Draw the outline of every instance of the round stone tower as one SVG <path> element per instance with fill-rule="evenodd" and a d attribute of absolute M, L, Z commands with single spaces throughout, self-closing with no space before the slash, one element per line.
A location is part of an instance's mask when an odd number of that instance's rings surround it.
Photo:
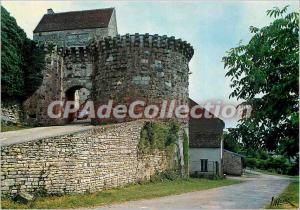
<path fill-rule="evenodd" d="M 91 44 L 93 56 L 92 91 L 91 95 L 94 102 L 104 104 L 111 100 L 116 104 L 126 104 L 138 100 L 142 100 L 149 104 L 160 104 L 164 100 L 176 100 L 176 104 L 188 104 L 188 90 L 189 64 L 194 52 L 192 46 L 185 41 L 172 37 L 144 34 L 137 34 L 131 35 L 127 34 L 123 36 L 109 37 Z"/>

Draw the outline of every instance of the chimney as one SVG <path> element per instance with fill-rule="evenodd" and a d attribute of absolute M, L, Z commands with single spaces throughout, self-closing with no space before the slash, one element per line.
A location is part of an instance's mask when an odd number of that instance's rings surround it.
<path fill-rule="evenodd" d="M 50 9 L 47 9 L 47 14 L 54 14 L 54 12 L 52 8 L 48 8 Z"/>

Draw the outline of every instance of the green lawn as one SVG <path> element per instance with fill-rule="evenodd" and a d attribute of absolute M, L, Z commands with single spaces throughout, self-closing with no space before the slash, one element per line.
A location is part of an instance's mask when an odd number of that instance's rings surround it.
<path fill-rule="evenodd" d="M 33 127 L 21 125 L 7 125 L 1 124 L 1 132 L 13 131 L 25 129 L 31 128 Z"/>
<path fill-rule="evenodd" d="M 103 191 L 92 193 L 57 196 L 46 197 L 42 198 L 37 198 L 34 202 L 27 204 L 20 204 L 13 201 L 9 199 L 1 199 L 2 208 L 8 208 L 12 209 L 17 208 L 29 208 L 33 209 L 44 208 L 69 208 L 90 207 L 127 201 L 134 200 L 151 198 L 170 195 L 213 188 L 228 185 L 240 183 L 240 181 L 236 180 L 227 179 L 213 180 L 191 178 L 188 180 L 182 180 L 170 181 L 151 183 L 132 185 L 121 188 Z"/>
<path fill-rule="evenodd" d="M 270 205 L 266 208 L 270 208 L 275 209 L 273 208 L 280 209 L 298 209 L 299 207 L 299 180 L 294 179 L 289 185 L 279 196 L 277 199 L 279 199 L 280 203 L 281 204 L 274 206 L 270 206 Z"/>

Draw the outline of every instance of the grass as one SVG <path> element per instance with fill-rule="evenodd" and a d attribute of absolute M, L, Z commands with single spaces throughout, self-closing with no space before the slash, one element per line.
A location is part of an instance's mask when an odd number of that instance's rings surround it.
<path fill-rule="evenodd" d="M 20 208 L 24 209 L 28 208 L 33 209 L 39 209 L 41 208 L 46 209 L 53 208 L 57 209 L 66 208 L 92 207 L 109 204 L 118 203 L 126 201 L 142 199 L 146 199 L 164 196 L 184 193 L 193 191 L 197 191 L 223 186 L 240 183 L 241 181 L 229 179 L 211 180 L 203 179 L 191 178 L 187 180 L 166 181 L 160 182 L 131 185 L 121 188 L 114 189 L 108 190 L 92 193 L 55 196 L 44 197 L 38 198 L 34 201 L 30 203 L 26 204 L 22 204 L 15 202 L 10 199 L 1 199 L 2 208 L 6 208 L 13 209 Z"/>
<path fill-rule="evenodd" d="M 253 170 L 255 171 L 269 175 L 283 176 L 286 177 L 293 178 L 294 180 L 294 178 L 298 179 L 299 177 L 299 175 L 295 176 L 288 175 L 284 174 L 280 174 L 276 172 L 265 170 L 257 169 Z"/>
<path fill-rule="evenodd" d="M 1 132 L 13 131 L 25 129 L 31 128 L 33 127 L 21 125 L 7 125 L 1 124 Z"/>
<path fill-rule="evenodd" d="M 298 209 L 299 207 L 299 180 L 294 179 L 284 191 L 280 194 L 278 198 L 275 198 L 279 201 L 279 205 L 273 206 L 270 205 L 266 207 L 268 208 L 275 209 Z"/>

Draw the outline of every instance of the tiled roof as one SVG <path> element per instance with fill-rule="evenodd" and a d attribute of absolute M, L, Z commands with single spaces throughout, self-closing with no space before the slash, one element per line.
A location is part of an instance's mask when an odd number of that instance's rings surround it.
<path fill-rule="evenodd" d="M 45 14 L 33 32 L 35 33 L 42 32 L 56 31 L 69 30 L 79 29 L 96 28 L 104 28 L 108 27 L 109 22 L 113 12 L 114 8 L 108 8 L 106 9 L 98 9 L 94 10 L 76 11 L 60 13 Z"/>
<path fill-rule="evenodd" d="M 220 148 L 221 144 L 221 139 L 223 132 L 224 126 L 225 126 L 224 122 L 220 119 L 216 117 L 211 113 L 210 114 L 211 118 L 207 118 L 203 117 L 198 119 L 190 118 L 189 125 L 189 144 L 191 148 Z M 199 110 L 195 110 L 197 114 L 203 114 L 206 110 L 203 108 L 199 108 Z M 197 105 L 198 105 L 196 102 L 191 99 L 189 99 L 189 103 L 190 107 Z"/>

